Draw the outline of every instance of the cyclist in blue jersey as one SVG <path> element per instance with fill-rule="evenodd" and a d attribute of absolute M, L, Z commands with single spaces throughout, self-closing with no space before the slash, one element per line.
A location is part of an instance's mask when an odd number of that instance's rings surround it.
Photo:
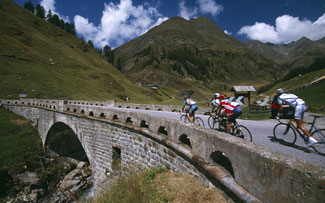
<path fill-rule="evenodd" d="M 277 89 L 278 101 L 279 105 L 280 105 L 279 109 L 279 113 L 278 116 L 280 117 L 282 113 L 282 106 L 283 104 L 287 104 L 294 109 L 294 119 L 297 124 L 297 127 L 301 129 L 303 132 L 308 138 L 307 146 L 310 146 L 318 142 L 312 137 L 311 136 L 308 130 L 304 127 L 303 123 L 304 113 L 305 112 L 307 108 L 305 102 L 297 96 L 293 94 L 290 94 L 286 93 L 284 89 L 280 88 L 281 89 Z"/>
<path fill-rule="evenodd" d="M 188 97 L 188 96 L 185 95 L 184 98 L 185 102 L 184 100 L 184 104 L 182 108 L 182 111 L 184 111 L 185 106 L 188 105 L 189 107 L 189 119 L 192 125 L 193 124 L 194 124 L 193 120 L 193 116 L 196 110 L 198 110 L 198 106 L 196 102 Z"/>
<path fill-rule="evenodd" d="M 217 107 L 217 111 L 218 109 L 220 104 L 220 100 L 218 98 L 220 95 L 220 93 L 216 93 L 213 95 L 212 102 L 211 101 L 212 105 L 211 114 Z"/>

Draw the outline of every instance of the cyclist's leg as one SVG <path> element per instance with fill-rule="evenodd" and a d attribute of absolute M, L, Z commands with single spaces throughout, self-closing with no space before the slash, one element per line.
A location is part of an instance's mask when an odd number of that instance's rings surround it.
<path fill-rule="evenodd" d="M 311 137 L 310 133 L 309 132 L 305 127 L 303 124 L 304 113 L 306 109 L 306 106 L 304 105 L 297 105 L 295 109 L 294 117 L 296 124 L 297 122 L 297 127 L 300 128 L 307 137 Z"/>
<path fill-rule="evenodd" d="M 194 124 L 193 117 L 195 112 L 194 108 L 195 110 L 195 106 L 194 105 L 190 108 L 189 113 L 189 119 L 192 124 Z"/>
<path fill-rule="evenodd" d="M 234 108 L 232 112 L 232 116 L 231 114 L 228 121 L 227 130 L 228 132 L 228 129 L 230 133 L 231 123 L 235 123 L 236 122 L 236 118 L 237 118 L 242 114 L 242 110 L 239 105 L 238 107 Z"/>

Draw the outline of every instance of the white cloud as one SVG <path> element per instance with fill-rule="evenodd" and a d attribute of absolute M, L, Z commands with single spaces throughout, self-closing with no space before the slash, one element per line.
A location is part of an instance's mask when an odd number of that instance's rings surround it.
<path fill-rule="evenodd" d="M 187 20 L 192 19 L 190 18 L 195 18 L 200 14 L 208 14 L 213 16 L 214 17 L 218 15 L 223 9 L 223 6 L 216 3 L 215 0 L 197 0 L 195 6 L 191 8 L 185 6 L 185 0 L 183 0 L 178 4 L 179 10 L 179 16 L 184 18 Z"/>
<path fill-rule="evenodd" d="M 213 0 L 198 0 L 199 6 L 201 13 L 206 14 L 212 14 L 210 15 L 215 16 L 217 15 L 223 10 L 223 6 L 218 4 Z"/>
<path fill-rule="evenodd" d="M 306 37 L 312 40 L 316 40 L 320 39 L 325 36 L 325 13 L 314 22 L 312 22 L 306 19 L 301 20 L 297 17 L 293 17 L 288 15 L 284 15 L 277 18 L 275 22 L 275 26 L 257 22 L 253 25 L 249 26 L 244 26 L 239 30 L 238 34 L 245 35 L 249 38 L 254 40 L 258 40 L 263 42 L 280 43 L 287 43 L 298 40 L 302 37 Z"/>
<path fill-rule="evenodd" d="M 108 4 L 105 3 L 105 8 L 103 12 L 100 24 L 96 27 L 85 18 L 78 15 L 74 17 L 74 21 L 76 29 L 77 34 L 83 36 L 87 40 L 92 40 L 95 46 L 99 47 L 103 47 L 107 45 L 115 47 L 120 45 L 126 41 L 134 38 L 143 34 L 153 27 L 158 25 L 162 22 L 168 19 L 160 14 L 157 9 L 151 6 L 147 3 L 137 6 L 132 6 L 132 0 L 120 0 L 119 4 L 110 3 Z"/>
<path fill-rule="evenodd" d="M 50 9 L 52 13 L 53 16 L 55 14 L 59 16 L 59 18 L 65 21 L 66 22 L 70 22 L 69 19 L 69 17 L 67 16 L 60 15 L 56 10 L 55 4 L 55 0 L 41 0 L 40 5 L 43 6 L 47 14 Z"/>
<path fill-rule="evenodd" d="M 226 30 L 224 30 L 224 33 L 228 35 L 232 35 L 232 33 Z"/>
<path fill-rule="evenodd" d="M 197 8 L 193 8 L 191 9 L 186 7 L 185 5 L 185 1 L 183 0 L 178 4 L 180 10 L 179 12 L 179 16 L 185 18 L 187 20 L 192 19 L 190 18 L 196 17 L 197 13 L 198 15 L 198 10 Z"/>

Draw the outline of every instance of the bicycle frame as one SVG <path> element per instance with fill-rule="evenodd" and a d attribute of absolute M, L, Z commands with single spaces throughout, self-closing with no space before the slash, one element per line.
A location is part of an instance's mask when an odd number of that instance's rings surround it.
<path fill-rule="evenodd" d="M 280 121 L 279 122 L 289 125 L 288 126 L 291 126 L 299 135 L 306 143 L 308 141 L 306 136 L 304 134 L 299 127 L 293 124 L 294 119 L 290 119 L 288 122 L 289 123 L 285 123 Z M 289 128 L 290 127 L 287 127 L 286 131 L 283 133 L 286 134 L 288 132 Z"/>

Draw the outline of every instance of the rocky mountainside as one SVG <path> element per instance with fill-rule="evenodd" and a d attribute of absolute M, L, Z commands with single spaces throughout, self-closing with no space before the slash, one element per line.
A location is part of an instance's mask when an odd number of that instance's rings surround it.
<path fill-rule="evenodd" d="M 191 89 L 195 92 L 207 90 L 212 91 L 218 90 L 223 91 L 230 90 L 232 85 L 251 85 L 260 86 L 268 83 L 280 77 L 277 65 L 259 54 L 245 47 L 236 39 L 228 35 L 213 22 L 204 17 L 193 19 L 188 21 L 180 17 L 176 17 L 168 20 L 139 37 L 114 49 L 115 65 L 121 72 L 134 82 L 141 82 L 145 84 L 151 83 L 157 85 L 161 88 L 176 95 L 187 89 Z"/>
<path fill-rule="evenodd" d="M 284 66 L 290 69 L 293 69 L 299 67 L 307 67 L 316 61 L 322 58 L 325 58 L 325 37 L 317 41 L 313 41 L 305 37 L 303 37 L 297 41 L 292 42 L 288 44 L 280 44 L 264 43 L 257 41 L 242 41 L 243 45 L 263 55 L 264 57 L 274 61 L 279 64 Z"/>

